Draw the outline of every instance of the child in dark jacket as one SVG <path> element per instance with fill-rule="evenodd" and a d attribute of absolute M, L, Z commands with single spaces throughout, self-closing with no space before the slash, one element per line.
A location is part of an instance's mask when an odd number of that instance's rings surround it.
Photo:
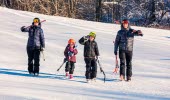
<path fill-rule="evenodd" d="M 66 77 L 69 77 L 71 80 L 73 78 L 73 74 L 75 67 L 76 60 L 76 56 L 75 56 L 78 52 L 75 45 L 75 40 L 73 39 L 69 39 L 68 44 L 65 49 L 64 53 L 65 57 L 67 60 L 66 66 L 65 67 Z"/>
<path fill-rule="evenodd" d="M 96 35 L 96 33 L 94 32 L 90 32 L 88 36 L 85 36 L 80 39 L 79 42 L 81 45 L 84 45 L 84 58 L 86 65 L 86 72 L 85 77 L 86 75 L 87 84 L 89 81 L 90 80 L 96 80 L 97 72 L 97 65 L 96 61 L 99 60 L 99 52 L 97 42 L 95 41 Z"/>

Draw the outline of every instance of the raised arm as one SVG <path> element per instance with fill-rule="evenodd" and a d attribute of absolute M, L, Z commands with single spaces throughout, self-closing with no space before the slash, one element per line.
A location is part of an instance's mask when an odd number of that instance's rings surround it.
<path fill-rule="evenodd" d="M 130 30 L 134 35 L 135 36 L 143 36 L 143 34 L 141 30 L 137 30 L 131 29 Z"/>
<path fill-rule="evenodd" d="M 87 42 L 89 40 L 89 36 L 85 36 L 83 37 L 79 40 L 80 45 L 81 44 L 84 45 L 86 41 Z"/>
<path fill-rule="evenodd" d="M 30 27 L 28 27 L 22 26 L 21 29 L 22 32 L 29 32 Z"/>

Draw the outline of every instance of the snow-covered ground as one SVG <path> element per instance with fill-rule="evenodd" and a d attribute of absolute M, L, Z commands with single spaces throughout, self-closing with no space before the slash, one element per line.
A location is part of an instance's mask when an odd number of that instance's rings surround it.
<path fill-rule="evenodd" d="M 119 82 L 119 74 L 113 74 L 112 72 L 115 65 L 114 55 L 113 50 L 113 40 L 114 40 L 118 30 L 120 29 L 120 25 L 108 24 L 72 19 L 61 17 L 43 15 L 34 13 L 14 10 L 9 9 L 0 7 L 0 100 L 120 100 L 124 99 L 129 100 L 170 100 L 170 31 L 168 30 L 155 29 L 151 28 L 131 27 L 133 28 L 142 30 L 144 34 L 144 37 L 136 37 L 135 40 L 133 58 L 133 77 L 131 82 Z M 38 17 L 42 19 L 46 19 L 48 22 L 43 23 L 42 27 L 44 30 L 46 41 L 46 47 L 45 52 L 46 62 L 41 58 L 41 72 L 39 77 L 33 77 L 28 75 L 27 68 L 27 61 L 26 46 L 28 35 L 29 34 L 20 32 L 20 27 L 25 25 L 26 26 L 30 25 L 34 17 Z M 107 76 L 106 83 L 103 82 L 103 74 L 98 71 L 97 82 L 89 83 L 90 84 L 85 83 L 85 64 L 83 58 L 83 47 L 78 42 L 78 41 L 82 36 L 86 35 L 91 31 L 97 32 L 97 36 L 96 40 L 98 43 L 101 56 L 101 60 L 103 68 Z M 60 65 L 64 57 L 63 52 L 69 38 L 73 38 L 77 41 L 78 47 L 79 54 L 77 56 L 77 61 L 73 80 L 63 79 L 64 71 L 64 67 L 57 73 L 57 77 L 55 79 L 55 74 L 57 69 Z"/>

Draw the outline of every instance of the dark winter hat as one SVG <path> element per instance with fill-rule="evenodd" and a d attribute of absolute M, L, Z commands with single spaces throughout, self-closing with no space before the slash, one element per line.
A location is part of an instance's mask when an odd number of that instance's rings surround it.
<path fill-rule="evenodd" d="M 40 19 L 38 18 L 34 18 L 33 21 L 33 23 L 40 23 Z"/>
<path fill-rule="evenodd" d="M 121 29 L 124 30 L 129 30 L 130 29 L 130 25 L 128 20 L 126 19 L 124 19 L 121 24 Z M 128 28 L 125 29 L 123 25 L 124 24 L 128 24 Z"/>
<path fill-rule="evenodd" d="M 129 21 L 126 19 L 125 18 L 122 22 L 122 24 L 129 24 Z"/>

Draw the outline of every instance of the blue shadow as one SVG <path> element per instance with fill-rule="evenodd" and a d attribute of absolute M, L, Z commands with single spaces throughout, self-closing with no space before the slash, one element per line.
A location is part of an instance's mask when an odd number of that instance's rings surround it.
<path fill-rule="evenodd" d="M 170 60 L 170 58 L 165 58 L 163 59 L 159 59 L 162 60 Z"/>
<path fill-rule="evenodd" d="M 31 77 L 40 78 L 44 78 L 55 79 L 66 80 L 64 79 L 65 75 L 60 75 L 56 74 L 58 75 L 53 74 L 40 72 L 39 76 L 37 77 L 34 76 L 29 74 L 28 71 L 23 70 L 11 69 L 4 68 L 0 68 L 0 74 L 3 74 L 16 76 Z M 115 79 L 112 79 L 106 78 L 106 82 L 116 82 L 119 80 Z M 85 79 L 85 76 L 74 76 L 75 78 L 80 79 Z M 87 83 L 85 81 L 71 80 L 73 81 L 83 83 Z M 97 78 L 97 80 L 105 81 L 104 80 L 104 78 Z"/>
<path fill-rule="evenodd" d="M 170 36 L 166 36 L 166 38 L 170 38 Z"/>

